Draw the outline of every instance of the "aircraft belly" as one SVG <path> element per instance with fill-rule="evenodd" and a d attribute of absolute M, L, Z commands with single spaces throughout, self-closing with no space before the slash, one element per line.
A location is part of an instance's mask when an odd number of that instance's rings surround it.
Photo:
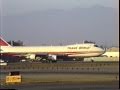
<path fill-rule="evenodd" d="M 72 54 L 67 56 L 72 57 L 89 57 L 94 56 L 92 57 L 96 56 L 99 56 L 101 54 L 99 53 L 89 53 L 87 54 Z"/>

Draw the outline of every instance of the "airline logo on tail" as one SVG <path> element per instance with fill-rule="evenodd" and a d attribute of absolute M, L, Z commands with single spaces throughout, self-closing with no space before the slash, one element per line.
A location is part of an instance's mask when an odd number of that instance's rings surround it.
<path fill-rule="evenodd" d="M 10 46 L 7 42 L 0 37 L 0 46 Z"/>

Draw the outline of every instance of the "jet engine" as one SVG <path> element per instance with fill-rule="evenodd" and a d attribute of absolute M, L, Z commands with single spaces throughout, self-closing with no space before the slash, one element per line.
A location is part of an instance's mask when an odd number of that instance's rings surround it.
<path fill-rule="evenodd" d="M 57 60 L 57 56 L 55 55 L 53 55 L 49 54 L 48 57 L 48 59 L 55 60 Z"/>
<path fill-rule="evenodd" d="M 27 54 L 26 57 L 28 59 L 32 59 L 32 60 L 36 59 L 36 55 L 34 54 Z"/>

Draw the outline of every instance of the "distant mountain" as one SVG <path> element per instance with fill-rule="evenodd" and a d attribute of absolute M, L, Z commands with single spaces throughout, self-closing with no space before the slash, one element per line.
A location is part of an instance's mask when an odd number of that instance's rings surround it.
<path fill-rule="evenodd" d="M 98 6 L 94 6 L 90 8 L 74 8 L 70 10 L 59 10 L 55 9 L 43 11 L 39 11 L 22 14 L 18 15 L 10 16 L 4 16 L 3 19 L 3 27 L 4 33 L 3 31 L 3 36 L 13 39 L 16 39 L 24 41 L 27 44 L 31 44 L 35 43 L 36 44 L 54 44 L 63 43 L 67 44 L 72 43 L 81 42 L 84 40 L 91 40 L 97 42 L 98 44 L 111 45 L 116 45 L 118 41 L 118 16 L 116 9 L 106 7 Z"/>

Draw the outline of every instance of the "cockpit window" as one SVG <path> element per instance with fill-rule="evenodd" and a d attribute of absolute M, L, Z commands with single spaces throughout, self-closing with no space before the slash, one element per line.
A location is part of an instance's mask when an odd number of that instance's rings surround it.
<path fill-rule="evenodd" d="M 96 47 L 98 47 L 98 45 L 93 45 Z"/>

